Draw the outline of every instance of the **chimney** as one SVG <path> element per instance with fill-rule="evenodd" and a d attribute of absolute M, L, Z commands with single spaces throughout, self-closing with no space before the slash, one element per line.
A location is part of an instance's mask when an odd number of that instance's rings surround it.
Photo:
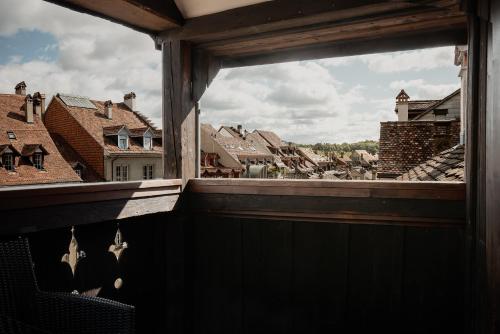
<path fill-rule="evenodd" d="M 410 97 L 408 96 L 406 92 L 402 89 L 400 93 L 397 95 L 396 100 L 396 112 L 398 115 L 398 120 L 399 122 L 408 121 L 408 102 Z"/>
<path fill-rule="evenodd" d="M 15 94 L 18 95 L 26 95 L 26 85 L 24 81 L 23 81 L 19 83 L 15 86 Z"/>
<path fill-rule="evenodd" d="M 33 100 L 31 96 L 31 95 L 27 94 L 25 98 L 25 110 L 26 122 L 28 123 L 32 123 L 34 122 L 33 111 Z"/>
<path fill-rule="evenodd" d="M 461 95 L 460 106 L 461 113 L 460 114 L 460 127 L 461 125 L 460 134 L 460 143 L 464 145 L 466 138 L 465 139 L 466 131 L 466 113 L 465 113 L 467 105 L 467 92 L 468 62 L 468 48 L 466 44 L 461 46 L 456 46 L 455 51 L 455 60 L 454 62 L 456 66 L 460 66 L 460 70 L 458 76 L 461 80 L 461 84 L 460 95 Z"/>
<path fill-rule="evenodd" d="M 36 92 L 33 96 L 33 101 L 36 115 L 38 115 L 42 120 L 42 117 L 45 112 L 45 94 L 41 94 L 40 92 Z"/>
<path fill-rule="evenodd" d="M 112 108 L 113 104 L 111 100 L 109 100 L 104 103 L 105 114 L 108 119 L 112 119 Z"/>
<path fill-rule="evenodd" d="M 242 134 L 242 125 L 240 124 L 237 125 L 237 130 L 239 134 Z"/>
<path fill-rule="evenodd" d="M 124 102 L 131 111 L 135 111 L 136 110 L 135 101 L 136 95 L 134 92 L 130 92 L 130 93 L 124 95 Z"/>

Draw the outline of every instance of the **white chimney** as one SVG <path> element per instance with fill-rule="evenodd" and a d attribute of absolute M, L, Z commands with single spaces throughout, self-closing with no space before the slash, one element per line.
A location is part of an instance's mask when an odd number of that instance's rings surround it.
<path fill-rule="evenodd" d="M 36 92 L 35 94 L 34 92 L 33 98 L 36 116 L 37 114 L 40 118 L 40 120 L 45 112 L 45 94 L 41 94 L 40 92 Z"/>
<path fill-rule="evenodd" d="M 410 97 L 406 94 L 406 92 L 402 89 L 400 93 L 397 95 L 396 100 L 396 112 L 398 115 L 398 121 L 401 122 L 408 121 L 408 102 Z"/>
<path fill-rule="evenodd" d="M 460 123 L 461 127 L 460 136 L 460 143 L 463 144 L 465 143 L 466 131 L 466 119 L 467 97 L 467 79 L 468 75 L 467 71 L 468 59 L 468 48 L 466 44 L 461 46 L 456 46 L 455 51 L 455 60 L 454 62 L 456 66 L 460 66 L 460 70 L 458 75 L 461 79 L 461 87 L 460 96 L 461 94 L 460 107 L 461 112 L 460 115 Z"/>
<path fill-rule="evenodd" d="M 20 95 L 26 95 L 26 85 L 24 81 L 23 81 L 19 83 L 15 86 L 15 94 Z"/>
<path fill-rule="evenodd" d="M 108 119 L 112 119 L 112 110 L 113 104 L 111 100 L 109 100 L 104 103 L 105 114 Z"/>
<path fill-rule="evenodd" d="M 135 101 L 136 95 L 134 92 L 129 92 L 131 93 L 125 94 L 124 98 L 124 102 L 131 111 L 135 111 L 136 109 Z"/>
<path fill-rule="evenodd" d="M 26 122 L 28 123 L 32 123 L 34 122 L 33 109 L 33 100 L 31 96 L 31 95 L 27 94 L 25 100 L 25 110 Z"/>

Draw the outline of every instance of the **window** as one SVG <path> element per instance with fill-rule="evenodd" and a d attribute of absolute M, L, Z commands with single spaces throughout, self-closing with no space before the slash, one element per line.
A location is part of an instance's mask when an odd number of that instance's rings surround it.
<path fill-rule="evenodd" d="M 144 136 L 144 141 L 143 139 L 144 145 L 143 144 L 144 148 L 144 149 L 149 150 L 153 149 L 152 148 L 152 138 L 149 136 Z"/>
<path fill-rule="evenodd" d="M 128 136 L 124 135 L 119 135 L 118 138 L 118 145 L 120 149 L 128 149 Z"/>
<path fill-rule="evenodd" d="M 143 168 L 143 178 L 144 180 L 153 179 L 153 165 L 144 165 Z"/>
<path fill-rule="evenodd" d="M 36 153 L 34 154 L 33 155 L 33 163 L 34 167 L 38 169 L 39 170 L 43 170 L 43 157 L 41 153 Z"/>
<path fill-rule="evenodd" d="M 128 165 L 117 165 L 115 169 L 115 181 L 128 181 Z"/>
<path fill-rule="evenodd" d="M 16 136 L 14 132 L 12 131 L 7 131 L 8 138 L 12 140 L 16 139 Z"/>
<path fill-rule="evenodd" d="M 13 154 L 9 153 L 7 153 L 3 155 L 3 164 L 6 170 L 11 171 L 15 170 L 14 169 L 14 159 Z"/>

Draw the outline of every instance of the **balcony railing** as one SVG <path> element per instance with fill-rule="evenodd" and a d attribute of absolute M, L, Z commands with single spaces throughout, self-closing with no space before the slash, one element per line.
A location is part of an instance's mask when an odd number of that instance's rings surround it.
<path fill-rule="evenodd" d="M 180 180 L 164 181 L 57 186 L 46 188 L 27 187 L 0 191 L 3 217 L 24 217 L 28 220 L 2 220 L 2 228 L 12 233 L 28 232 L 38 281 L 43 290 L 91 293 L 135 305 L 137 312 L 137 332 L 160 333 L 251 332 L 296 333 L 333 331 L 348 332 L 385 328 L 389 332 L 404 332 L 411 323 L 413 333 L 442 332 L 459 332 L 464 314 L 465 250 L 465 185 L 461 183 L 435 183 L 306 181 L 213 179 L 196 179 L 190 181 L 181 197 Z M 77 241 L 79 260 L 71 266 L 63 255 L 71 252 L 72 236 Z"/>

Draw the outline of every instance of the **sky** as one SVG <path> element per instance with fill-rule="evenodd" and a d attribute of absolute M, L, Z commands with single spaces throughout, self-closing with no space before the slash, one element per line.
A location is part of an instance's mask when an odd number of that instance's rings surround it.
<path fill-rule="evenodd" d="M 327 59 L 221 70 L 201 100 L 201 121 L 216 126 L 241 124 L 248 130 L 258 129 L 273 130 L 285 140 L 307 144 L 322 142 L 338 143 L 365 140 L 378 140 L 380 122 L 397 120 L 394 110 L 395 97 L 402 88 L 414 99 L 436 99 L 445 97 L 459 87 L 458 68 L 453 64 L 454 46 L 431 49 Z M 97 100 L 123 101 L 123 94 L 133 91 L 137 94 L 137 109 L 150 117 L 157 126 L 161 127 L 161 52 L 156 50 L 150 37 L 126 27 L 60 7 L 40 0 L 1 0 L 0 8 L 0 93 L 12 93 L 17 82 L 26 81 L 29 93 L 40 91 L 45 93 L 50 101 L 52 94 L 63 93 L 84 96 Z"/>

